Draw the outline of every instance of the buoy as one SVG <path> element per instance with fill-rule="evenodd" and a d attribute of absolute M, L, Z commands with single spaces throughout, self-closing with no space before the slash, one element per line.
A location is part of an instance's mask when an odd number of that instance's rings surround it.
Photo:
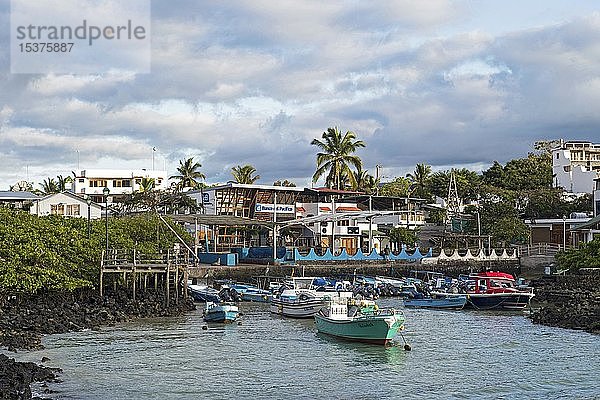
<path fill-rule="evenodd" d="M 238 321 L 238 326 L 242 325 L 242 322 L 240 321 Z"/>
<path fill-rule="evenodd" d="M 411 346 L 407 344 L 404 345 L 404 350 L 407 351 L 411 351 Z"/>
<path fill-rule="evenodd" d="M 207 330 L 208 328 L 205 324 L 203 327 L 202 325 L 202 330 Z"/>

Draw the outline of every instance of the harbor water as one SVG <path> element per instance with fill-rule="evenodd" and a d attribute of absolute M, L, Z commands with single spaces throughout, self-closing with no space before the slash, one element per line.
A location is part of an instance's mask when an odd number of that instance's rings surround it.
<path fill-rule="evenodd" d="M 398 335 L 393 346 L 386 347 L 340 341 L 316 332 L 314 321 L 287 319 L 270 314 L 268 304 L 241 303 L 241 325 L 209 325 L 205 331 L 201 308 L 182 317 L 141 320 L 93 331 L 48 336 L 44 338 L 45 350 L 16 354 L 19 360 L 39 361 L 44 355 L 52 360 L 45 365 L 62 367 L 61 383 L 49 385 L 54 399 L 316 399 L 467 399 L 600 399 L 598 375 L 600 368 L 600 337 L 588 333 L 536 325 L 521 314 L 488 313 L 465 311 L 404 310 L 407 320 L 403 334 L 413 351 L 404 351 L 402 337 Z M 379 304 L 401 308 L 401 300 L 385 299 Z"/>

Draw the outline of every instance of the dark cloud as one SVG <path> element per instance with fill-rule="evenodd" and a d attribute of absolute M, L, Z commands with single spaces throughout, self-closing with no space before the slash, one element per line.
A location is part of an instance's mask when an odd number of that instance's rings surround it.
<path fill-rule="evenodd" d="M 0 29 L 0 93 L 0 189 L 23 174 L 24 165 L 34 165 L 46 176 L 72 169 L 75 151 L 82 157 L 82 168 L 139 164 L 146 167 L 152 147 L 158 147 L 172 173 L 181 158 L 193 157 L 202 163 L 209 182 L 228 181 L 232 165 L 253 164 L 265 183 L 285 178 L 308 182 L 314 170 L 316 149 L 309 142 L 331 126 L 355 131 L 368 145 L 358 152 L 372 173 L 376 164 L 383 165 L 386 174 L 403 174 L 422 161 L 439 168 L 455 165 L 481 167 L 495 160 L 503 162 L 526 154 L 535 140 L 557 138 L 594 140 L 600 127 L 597 105 L 600 100 L 600 16 L 596 14 L 565 22 L 494 36 L 481 32 L 461 32 L 459 26 L 445 36 L 436 31 L 460 22 L 463 11 L 450 1 L 418 2 L 411 1 L 341 2 L 247 0 L 234 3 L 182 0 L 174 2 L 152 1 L 152 74 L 118 73 L 94 75 L 29 75 L 9 74 L 8 29 Z M 8 1 L 0 3 L 0 26 L 9 26 Z"/>

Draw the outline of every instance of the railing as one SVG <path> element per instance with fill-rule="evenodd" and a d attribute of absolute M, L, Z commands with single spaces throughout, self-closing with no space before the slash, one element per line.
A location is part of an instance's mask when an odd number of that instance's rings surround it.
<path fill-rule="evenodd" d="M 533 256 L 538 255 L 551 256 L 555 256 L 559 251 L 566 250 L 565 247 L 559 244 L 551 243 L 537 243 L 530 245 L 523 245 L 517 246 L 517 249 L 519 256 Z M 570 249 L 574 246 L 567 245 L 566 249 Z"/>
<path fill-rule="evenodd" d="M 143 253 L 134 249 L 109 249 L 107 253 L 103 252 L 103 258 L 102 262 L 104 266 L 148 265 L 149 264 L 194 264 L 194 256 L 186 249 L 161 251 L 158 253 Z"/>

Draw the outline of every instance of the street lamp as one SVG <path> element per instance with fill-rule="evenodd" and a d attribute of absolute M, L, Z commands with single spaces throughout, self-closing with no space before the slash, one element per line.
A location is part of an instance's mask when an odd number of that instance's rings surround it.
<path fill-rule="evenodd" d="M 563 216 L 563 250 L 566 250 L 566 216 Z"/>
<path fill-rule="evenodd" d="M 109 241 L 108 232 L 108 196 L 110 193 L 110 191 L 108 187 L 103 188 L 103 192 L 105 199 L 105 223 L 106 243 L 106 256 L 108 256 Z"/>
<path fill-rule="evenodd" d="M 91 206 L 92 200 L 90 196 L 88 196 L 90 195 L 86 196 L 87 210 L 87 237 L 89 241 L 91 237 L 91 227 L 90 223 L 91 217 Z"/>

